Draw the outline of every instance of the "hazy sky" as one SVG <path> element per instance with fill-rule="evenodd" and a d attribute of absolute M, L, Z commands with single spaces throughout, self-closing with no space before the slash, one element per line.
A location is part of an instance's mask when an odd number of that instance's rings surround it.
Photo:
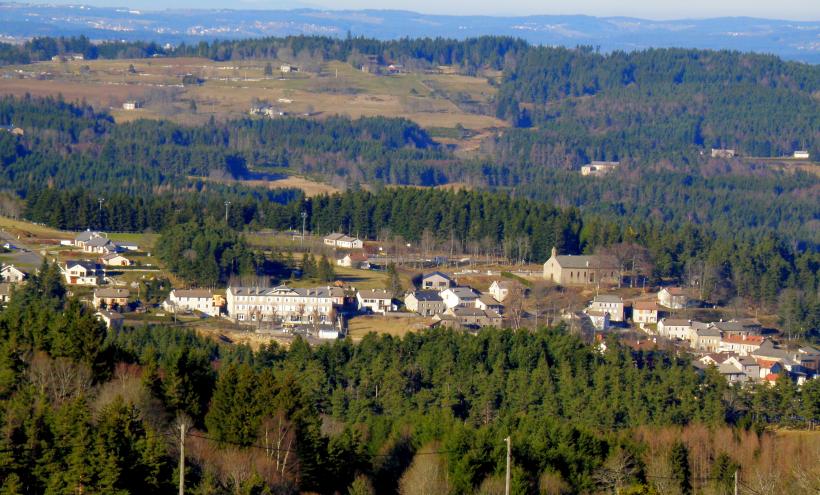
<path fill-rule="evenodd" d="M 745 16 L 812 21 L 820 20 L 820 0 L 688 0 L 684 1 L 650 0 L 467 0 L 296 0 L 122 0 L 28 0 L 32 3 L 80 3 L 103 6 L 124 6 L 143 9 L 190 8 L 281 9 L 308 7 L 336 9 L 396 9 L 437 14 L 525 15 L 540 14 L 585 14 L 599 16 L 627 16 L 657 19 L 696 18 L 731 16 Z"/>

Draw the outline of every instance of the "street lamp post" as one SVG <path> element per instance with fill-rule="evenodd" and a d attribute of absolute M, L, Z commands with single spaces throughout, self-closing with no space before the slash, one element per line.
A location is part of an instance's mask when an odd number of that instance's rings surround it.
<path fill-rule="evenodd" d="M 224 202 L 225 208 L 225 218 L 226 224 L 228 221 L 228 217 L 229 207 L 231 204 L 231 202 L 230 201 L 226 201 Z"/>

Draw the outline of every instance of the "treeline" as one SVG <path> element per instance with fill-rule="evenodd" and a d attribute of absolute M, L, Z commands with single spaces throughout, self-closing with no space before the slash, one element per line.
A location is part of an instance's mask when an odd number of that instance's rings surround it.
<path fill-rule="evenodd" d="M 397 40 L 379 40 L 361 37 L 340 38 L 298 35 L 300 36 L 256 38 L 257 39 L 203 41 L 196 44 L 183 44 L 175 48 L 162 47 L 153 42 L 106 41 L 101 43 L 92 43 L 84 36 L 67 38 L 39 37 L 20 45 L 0 43 L 0 64 L 20 64 L 48 60 L 53 56 L 71 53 L 81 54 L 87 59 L 147 58 L 157 55 L 182 57 L 197 56 L 219 61 L 280 58 L 292 62 L 306 57 L 325 61 L 334 60 L 353 63 L 364 63 L 372 55 L 381 64 L 396 63 L 408 65 L 422 64 L 428 67 L 443 65 L 458 66 L 463 73 L 474 74 L 484 68 L 503 69 L 508 58 L 524 53 L 530 47 L 524 40 L 502 36 L 485 36 L 463 40 L 440 38 L 405 38 Z"/>
<path fill-rule="evenodd" d="M 748 440 L 774 458 L 784 454 L 772 447 L 773 434 L 759 433 L 767 424 L 798 427 L 820 420 L 820 381 L 809 381 L 799 389 L 785 377 L 775 384 L 733 388 L 713 369 L 699 376 L 687 361 L 659 351 L 633 351 L 611 339 L 603 353 L 567 334 L 564 327 L 526 331 L 486 329 L 475 336 L 443 329 L 398 338 L 369 334 L 357 346 L 347 340 L 312 348 L 298 337 L 286 351 L 273 343 L 255 352 L 244 346 L 225 346 L 178 328 L 144 327 L 107 332 L 86 306 L 66 297 L 58 267 L 44 264 L 28 283 L 16 289 L 0 316 L 0 469 L 0 486 L 5 493 L 81 491 L 99 493 L 176 493 L 179 422 L 192 427 L 186 439 L 186 490 L 196 493 L 338 493 L 393 494 L 424 483 L 436 493 L 470 494 L 496 486 L 505 469 L 503 438 L 512 435 L 514 493 L 539 493 L 552 489 L 579 492 L 631 487 L 638 493 L 668 492 L 675 487 L 726 490 L 737 464 L 756 462 L 741 449 L 698 444 L 690 432 L 669 444 L 658 443 L 676 427 L 705 425 L 723 435 Z M 786 470 L 767 464 L 768 481 L 785 493 L 797 493 L 805 480 L 799 474 L 815 460 L 811 450 L 796 449 Z M 616 468 L 626 458 L 628 467 Z"/>
<path fill-rule="evenodd" d="M 812 95 L 820 86 L 820 70 L 815 66 L 784 61 L 774 56 L 725 51 L 711 51 L 684 49 L 659 49 L 601 54 L 582 47 L 577 49 L 532 47 L 505 72 L 497 100 L 497 116 L 511 120 L 521 127 L 537 126 L 535 133 L 543 139 L 573 143 L 590 159 L 629 158 L 640 160 L 666 155 L 676 157 L 693 149 L 733 148 L 749 156 L 788 156 L 796 149 L 809 149 L 816 154 L 820 149 L 816 128 L 820 125 L 820 103 Z"/>
<path fill-rule="evenodd" d="M 352 120 L 340 117 L 317 120 L 291 118 L 271 120 L 246 119 L 191 127 L 164 121 L 144 120 L 114 126 L 109 115 L 94 112 L 88 107 L 68 104 L 58 99 L 17 98 L 7 97 L 0 100 L 0 124 L 12 123 L 25 129 L 26 135 L 20 138 L 10 135 L 0 136 L 0 151 L 4 165 L 2 176 L 6 185 L 25 191 L 33 184 L 49 183 L 60 188 L 90 187 L 100 190 L 126 190 L 134 194 L 152 191 L 157 186 L 183 187 L 190 183 L 192 176 L 215 179 L 250 178 L 255 174 L 282 171 L 321 175 L 344 185 L 367 181 L 404 184 L 434 185 L 449 180 L 444 171 L 454 162 L 451 153 L 435 144 L 423 129 L 405 119 L 374 117 Z"/>

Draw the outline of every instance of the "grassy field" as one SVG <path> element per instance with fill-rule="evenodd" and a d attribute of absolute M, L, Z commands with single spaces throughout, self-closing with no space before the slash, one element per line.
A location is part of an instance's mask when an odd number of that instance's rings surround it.
<path fill-rule="evenodd" d="M 377 316 L 360 316 L 350 319 L 348 323 L 349 336 L 355 341 L 359 341 L 367 334 L 373 332 L 379 334 L 385 334 L 400 337 L 411 331 L 416 331 L 430 323 L 430 318 L 420 317 L 401 317 Z"/>
<path fill-rule="evenodd" d="M 16 236 L 28 238 L 32 237 L 40 239 L 70 239 L 74 237 L 73 233 L 63 231 L 25 221 L 12 219 L 7 217 L 0 216 L 0 228 Z"/>
<path fill-rule="evenodd" d="M 215 179 L 200 177 L 196 177 L 197 180 L 211 181 L 226 184 L 240 184 L 253 187 L 265 187 L 269 189 L 288 188 L 293 188 L 302 190 L 306 196 L 311 197 L 323 194 L 331 194 L 341 191 L 330 185 L 312 180 L 307 178 L 295 176 L 287 176 L 273 180 L 251 180 Z"/>
<path fill-rule="evenodd" d="M 12 77 L 0 79 L 0 93 L 22 95 L 27 93 L 37 96 L 62 94 L 66 100 L 84 100 L 98 108 L 110 108 L 117 121 L 125 121 L 140 118 L 166 118 L 185 123 L 203 123 L 213 115 L 219 118 L 234 118 L 244 116 L 255 99 L 267 101 L 290 113 L 314 112 L 320 115 L 340 114 L 353 117 L 383 115 L 410 118 L 425 127 L 454 128 L 458 123 L 469 129 L 504 127 L 506 123 L 494 117 L 467 112 L 455 103 L 467 101 L 486 105 L 494 96 L 496 90 L 485 78 L 445 74 L 402 74 L 386 76 L 364 73 L 345 63 L 332 61 L 322 65 L 319 71 L 283 75 L 264 76 L 264 66 L 268 61 L 240 61 L 220 62 L 195 58 L 169 58 L 165 59 L 95 60 L 64 62 L 42 62 L 30 65 L 8 67 L 4 72 Z M 145 102 L 144 108 L 131 111 L 121 110 L 122 103 L 130 98 Z M 199 86 L 181 86 L 181 78 L 192 73 L 205 81 Z M 272 60 L 271 64 L 277 68 L 280 61 Z M 191 100 L 196 104 L 196 111 L 192 111 Z"/>

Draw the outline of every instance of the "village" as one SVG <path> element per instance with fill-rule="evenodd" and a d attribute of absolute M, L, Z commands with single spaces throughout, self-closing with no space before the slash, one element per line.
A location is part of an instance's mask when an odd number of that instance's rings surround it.
<path fill-rule="evenodd" d="M 781 334 L 752 317 L 716 318 L 694 288 L 672 286 L 635 288 L 633 279 L 628 285 L 619 260 L 607 255 L 562 255 L 555 249 L 541 267 L 503 266 L 485 259 L 486 267 L 465 258 L 454 261 L 442 254 L 426 258 L 403 253 L 387 254 L 387 247 L 338 232 L 315 238 L 315 247 L 333 255 L 335 269 L 358 275 L 316 286 L 298 279 L 281 281 L 276 285 L 257 280 L 250 284 L 235 280 L 222 287 L 189 287 L 182 281 L 169 282 L 158 299 L 147 302 L 146 280 L 156 280 L 164 271 L 136 241 L 116 240 L 106 233 L 88 230 L 40 252 L 58 263 L 66 286 L 95 310 L 98 317 L 109 329 L 138 324 L 187 324 L 213 330 L 253 335 L 258 341 L 273 340 L 286 344 L 298 335 L 315 344 L 351 336 L 351 328 L 362 327 L 378 332 L 387 327 L 400 333 L 439 326 L 473 333 L 484 327 L 521 329 L 564 322 L 569 330 L 606 349 L 606 336 L 614 335 L 635 349 L 661 348 L 692 356 L 692 366 L 704 373 L 712 366 L 730 383 L 761 382 L 773 383 L 784 375 L 798 384 L 817 378 L 820 367 L 820 350 L 807 346 L 786 346 Z M 4 260 L 0 276 L 0 303 L 9 301 L 15 285 L 24 283 L 33 269 L 27 270 Z M 27 255 L 31 265 L 33 250 L 14 245 L 11 236 L 4 233 L 6 251 Z M 364 274 L 378 275 L 383 286 L 355 287 Z M 289 234 L 302 244 L 306 237 L 295 232 Z M 394 275 L 384 275 L 390 265 Z"/>

